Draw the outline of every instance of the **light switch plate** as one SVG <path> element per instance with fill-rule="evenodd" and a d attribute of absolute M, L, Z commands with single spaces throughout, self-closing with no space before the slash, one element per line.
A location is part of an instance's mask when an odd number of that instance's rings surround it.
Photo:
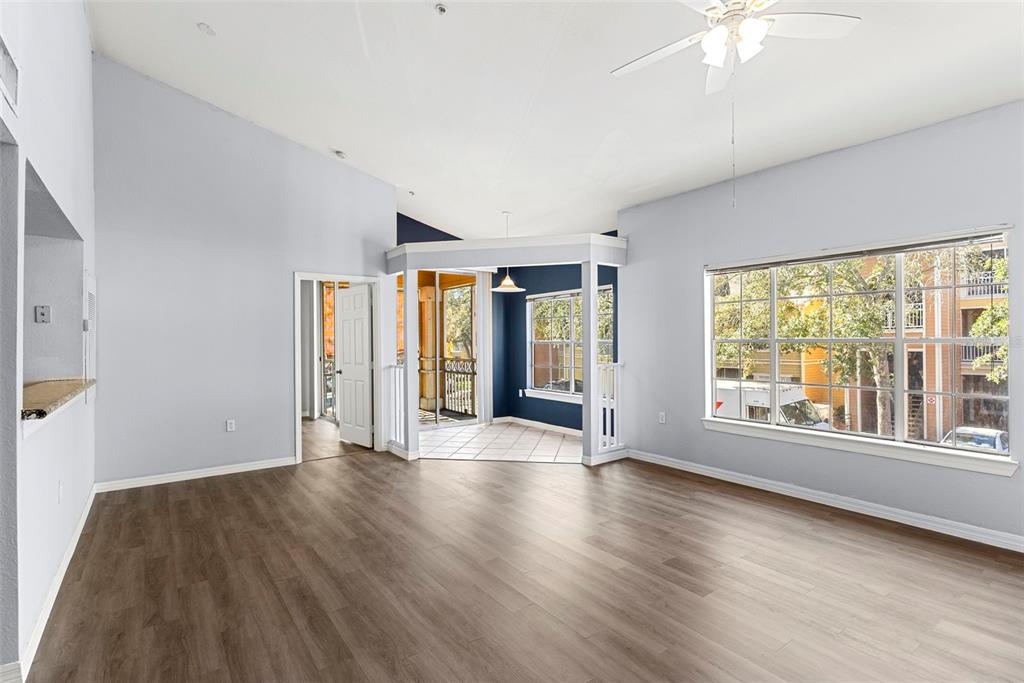
<path fill-rule="evenodd" d="M 38 305 L 34 307 L 34 321 L 37 323 L 51 323 L 51 311 L 49 305 Z"/>

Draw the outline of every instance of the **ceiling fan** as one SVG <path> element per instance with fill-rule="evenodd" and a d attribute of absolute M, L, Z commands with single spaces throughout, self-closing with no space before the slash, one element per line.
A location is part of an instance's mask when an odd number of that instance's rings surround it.
<path fill-rule="evenodd" d="M 699 42 L 705 54 L 703 62 L 709 66 L 706 81 L 706 94 L 713 94 L 725 88 L 733 73 L 736 57 L 744 64 L 763 50 L 763 40 L 769 36 L 785 38 L 824 39 L 844 38 L 860 21 L 859 17 L 827 13 L 787 13 L 764 15 L 759 14 L 775 4 L 779 0 L 679 0 L 685 5 L 705 16 L 709 25 L 708 29 L 673 42 L 644 55 L 612 71 L 611 75 L 620 76 L 661 60 Z"/>

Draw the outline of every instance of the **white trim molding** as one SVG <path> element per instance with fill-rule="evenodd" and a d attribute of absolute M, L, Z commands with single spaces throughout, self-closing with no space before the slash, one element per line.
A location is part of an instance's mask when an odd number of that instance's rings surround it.
<path fill-rule="evenodd" d="M 582 437 L 582 430 L 521 418 L 513 416 L 502 416 L 493 418 L 493 423 L 512 423 L 524 426 L 573 436 Z"/>
<path fill-rule="evenodd" d="M 911 249 L 936 242 L 972 238 L 976 236 L 1007 231 L 1015 227 L 1010 223 L 999 223 L 956 230 L 932 233 L 920 236 L 915 239 L 901 239 L 884 241 L 867 244 L 861 244 L 775 255 L 763 258 L 724 262 L 704 265 L 706 271 L 728 270 L 775 264 L 781 262 L 815 259 L 825 259 L 868 251 L 891 249 Z"/>
<path fill-rule="evenodd" d="M 52 580 L 30 636 L 24 650 L 19 653 L 20 661 L 19 671 L 21 678 L 8 679 L 10 672 L 4 671 L 0 681 L 15 680 L 28 680 L 29 672 L 53 607 L 67 570 L 75 552 L 79 540 L 92 508 L 97 488 L 93 486 L 74 531 L 71 536 L 62 559 Z"/>
<path fill-rule="evenodd" d="M 414 451 L 410 452 L 404 449 L 402 444 L 391 441 L 388 444 L 388 451 L 400 458 L 407 461 L 414 461 L 419 459 L 419 451 Z"/>
<path fill-rule="evenodd" d="M 930 515 L 919 513 L 767 479 L 652 453 L 635 450 L 629 450 L 629 458 L 780 494 L 878 518 L 884 519 L 935 532 L 1018 552 L 1024 552 L 1024 536 L 985 528 Z"/>
<path fill-rule="evenodd" d="M 386 252 L 387 272 L 392 275 L 406 270 L 469 269 L 592 262 L 618 267 L 626 264 L 628 241 L 624 238 L 588 233 L 587 234 L 526 236 L 507 239 L 477 239 L 412 243 L 400 245 Z"/>
<path fill-rule="evenodd" d="M 507 238 L 468 239 L 404 243 L 386 251 L 387 259 L 409 254 L 457 251 L 475 251 L 481 249 L 528 247 L 541 247 L 591 245 L 621 248 L 628 244 L 625 238 L 593 233 L 526 236 Z"/>
<path fill-rule="evenodd" d="M 226 465 L 169 473 L 100 482 L 96 483 L 94 489 L 95 493 L 114 491 L 183 481 L 285 466 L 296 465 L 293 457 L 280 458 Z"/>
<path fill-rule="evenodd" d="M 583 401 L 582 394 L 574 393 L 551 391 L 527 388 L 523 390 L 524 396 L 532 398 L 581 405 Z"/>
<path fill-rule="evenodd" d="M 1013 475 L 1018 468 L 1019 463 L 1009 458 L 970 452 L 960 452 L 949 449 L 905 442 L 898 442 L 835 432 L 819 432 L 814 430 L 764 424 L 713 417 L 702 418 L 706 430 L 813 446 L 825 449 L 852 452 L 919 463 L 1009 477 Z"/>
<path fill-rule="evenodd" d="M 631 451 L 627 448 L 622 448 L 617 450 L 597 453 L 589 456 L 584 455 L 582 459 L 582 464 L 588 466 L 596 466 L 615 461 L 629 458 Z"/>

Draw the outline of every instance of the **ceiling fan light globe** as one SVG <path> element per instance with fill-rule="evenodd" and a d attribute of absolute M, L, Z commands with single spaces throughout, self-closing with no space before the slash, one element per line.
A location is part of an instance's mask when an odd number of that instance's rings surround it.
<path fill-rule="evenodd" d="M 724 51 L 727 45 L 729 34 L 728 28 L 724 24 L 719 24 L 707 32 L 702 38 L 700 42 L 702 48 L 705 54 L 717 53 L 719 51 Z"/>
<path fill-rule="evenodd" d="M 745 63 L 754 57 L 762 51 L 764 47 L 760 44 L 755 42 L 744 40 L 742 40 L 737 43 L 737 53 L 741 63 Z"/>
<path fill-rule="evenodd" d="M 717 68 L 723 68 L 727 54 L 727 48 L 724 47 L 718 50 L 706 53 L 702 61 L 705 64 Z"/>
<path fill-rule="evenodd" d="M 748 42 L 760 45 L 767 35 L 771 25 L 769 21 L 754 17 L 746 17 L 739 25 L 738 30 L 738 34 L 742 42 Z"/>

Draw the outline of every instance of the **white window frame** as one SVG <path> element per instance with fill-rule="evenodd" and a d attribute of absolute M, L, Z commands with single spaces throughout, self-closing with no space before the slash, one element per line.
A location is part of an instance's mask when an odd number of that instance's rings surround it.
<path fill-rule="evenodd" d="M 707 430 L 807 445 L 834 450 L 845 451 L 1010 477 L 1020 465 L 1012 450 L 1007 456 L 995 456 L 976 451 L 960 450 L 905 441 L 905 322 L 904 310 L 903 253 L 896 253 L 895 318 L 897 322 L 894 338 L 883 341 L 894 343 L 894 435 L 892 439 L 837 432 L 823 432 L 777 424 L 778 343 L 776 319 L 777 296 L 775 264 L 786 261 L 838 259 L 857 256 L 859 252 L 885 249 L 909 251 L 933 242 L 1003 235 L 1008 251 L 1018 252 L 1009 224 L 931 235 L 923 239 L 821 251 L 810 254 L 797 254 L 750 261 L 706 266 L 704 276 L 705 334 L 705 409 L 703 424 Z M 770 336 L 757 342 L 768 342 L 771 366 L 769 376 L 769 422 L 765 423 L 715 416 L 712 409 L 715 395 L 714 272 L 730 269 L 758 268 L 770 268 Z M 1009 343 L 1011 351 L 1010 368 L 1011 386 L 1020 381 L 1012 331 L 1007 339 L 993 340 L 977 337 L 977 342 Z M 935 338 L 927 338 L 928 343 L 963 343 L 963 338 Z M 1020 266 L 1011 263 L 1011 281 L 1019 281 Z M 800 340 L 807 343 L 837 341 L 829 338 Z M 839 340 L 876 342 L 880 339 Z M 1009 394 L 1006 401 L 1013 402 Z"/>
<path fill-rule="evenodd" d="M 533 294 L 526 297 L 526 338 L 527 356 L 525 386 L 521 393 L 528 397 L 582 405 L 583 393 L 575 391 L 574 385 L 575 371 L 575 353 L 571 353 L 570 376 L 570 387 L 568 391 L 537 389 L 532 386 L 534 362 L 533 353 L 533 333 L 534 329 L 533 320 L 533 305 L 535 301 L 546 299 L 570 298 L 570 334 L 574 328 L 571 300 L 574 296 L 582 296 L 582 289 L 573 289 Z M 610 290 L 614 299 L 614 284 L 598 286 L 598 295 L 601 291 Z M 583 343 L 582 339 L 577 341 L 569 339 L 570 346 Z M 614 342 L 614 336 L 612 340 L 597 340 Z"/>

